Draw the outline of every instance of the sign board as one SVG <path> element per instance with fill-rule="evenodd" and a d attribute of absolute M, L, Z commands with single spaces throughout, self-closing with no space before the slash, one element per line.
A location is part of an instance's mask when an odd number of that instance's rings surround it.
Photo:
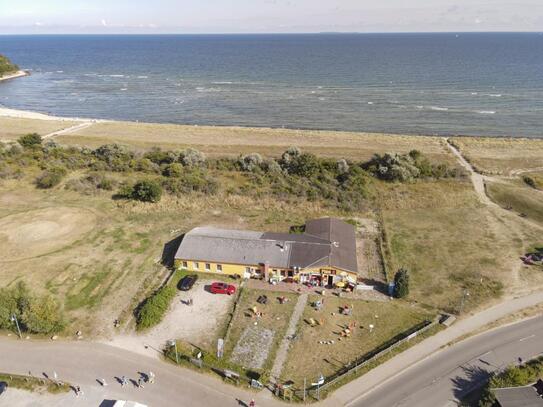
<path fill-rule="evenodd" d="M 224 339 L 220 338 L 219 337 L 217 344 L 217 358 L 219 358 L 219 359 L 223 357 L 224 349 Z"/>
<path fill-rule="evenodd" d="M 201 359 L 191 358 L 190 361 L 191 363 L 200 368 L 202 368 L 203 363 Z"/>

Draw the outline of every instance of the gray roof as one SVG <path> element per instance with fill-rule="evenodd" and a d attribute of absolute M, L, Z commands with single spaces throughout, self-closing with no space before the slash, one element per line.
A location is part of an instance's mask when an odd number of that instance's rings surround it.
<path fill-rule="evenodd" d="M 233 230 L 208 227 L 199 227 L 191 230 L 184 237 L 176 254 L 176 258 L 224 263 L 254 265 L 266 263 L 272 267 L 287 268 L 297 267 L 301 268 L 330 266 L 357 272 L 355 231 L 352 226 L 338 219 L 326 218 L 308 222 L 305 233 L 297 234 Z"/>
<path fill-rule="evenodd" d="M 498 388 L 493 390 L 497 400 L 501 407 L 543 407 L 543 400 L 536 390 L 533 386 L 526 386 L 524 387 Z"/>

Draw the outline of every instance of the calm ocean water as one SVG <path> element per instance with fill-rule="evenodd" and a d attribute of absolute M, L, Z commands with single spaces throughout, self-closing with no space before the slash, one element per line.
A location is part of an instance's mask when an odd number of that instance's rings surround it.
<path fill-rule="evenodd" d="M 58 115 L 174 123 L 256 126 L 434 134 L 501 135 L 543 137 L 543 34 L 382 34 L 350 35 L 321 34 L 317 35 L 97 36 L 0 36 L 0 54 L 5 54 L 23 68 L 32 70 L 32 76 L 0 84 L 0 104 L 14 108 L 32 110 Z"/>

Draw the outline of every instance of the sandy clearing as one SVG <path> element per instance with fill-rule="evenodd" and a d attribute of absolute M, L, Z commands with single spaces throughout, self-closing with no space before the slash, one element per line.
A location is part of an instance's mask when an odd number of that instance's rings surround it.
<path fill-rule="evenodd" d="M 215 346 L 216 335 L 231 308 L 234 298 L 233 296 L 211 294 L 204 289 L 211 281 L 199 280 L 189 292 L 178 292 L 164 320 L 157 326 L 145 333 L 141 334 L 136 333 L 117 336 L 104 343 L 156 358 L 160 355 L 161 350 L 169 339 L 181 339 L 199 346 Z M 188 306 L 182 302 L 193 298 L 193 306 Z"/>
<path fill-rule="evenodd" d="M 74 242 L 92 229 L 96 223 L 96 216 L 90 211 L 82 208 L 66 207 L 54 207 L 13 214 L 0 219 L 0 242 L 2 246 L 2 255 L 0 261 L 11 261 L 34 257 L 58 250 Z"/>

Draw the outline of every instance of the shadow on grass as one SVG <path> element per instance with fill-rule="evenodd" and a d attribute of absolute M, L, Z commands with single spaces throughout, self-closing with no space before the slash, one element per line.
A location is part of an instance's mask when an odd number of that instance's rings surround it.
<path fill-rule="evenodd" d="M 166 243 L 164 246 L 161 259 L 161 263 L 166 267 L 170 268 L 174 267 L 175 255 L 185 235 L 183 234 Z"/>

